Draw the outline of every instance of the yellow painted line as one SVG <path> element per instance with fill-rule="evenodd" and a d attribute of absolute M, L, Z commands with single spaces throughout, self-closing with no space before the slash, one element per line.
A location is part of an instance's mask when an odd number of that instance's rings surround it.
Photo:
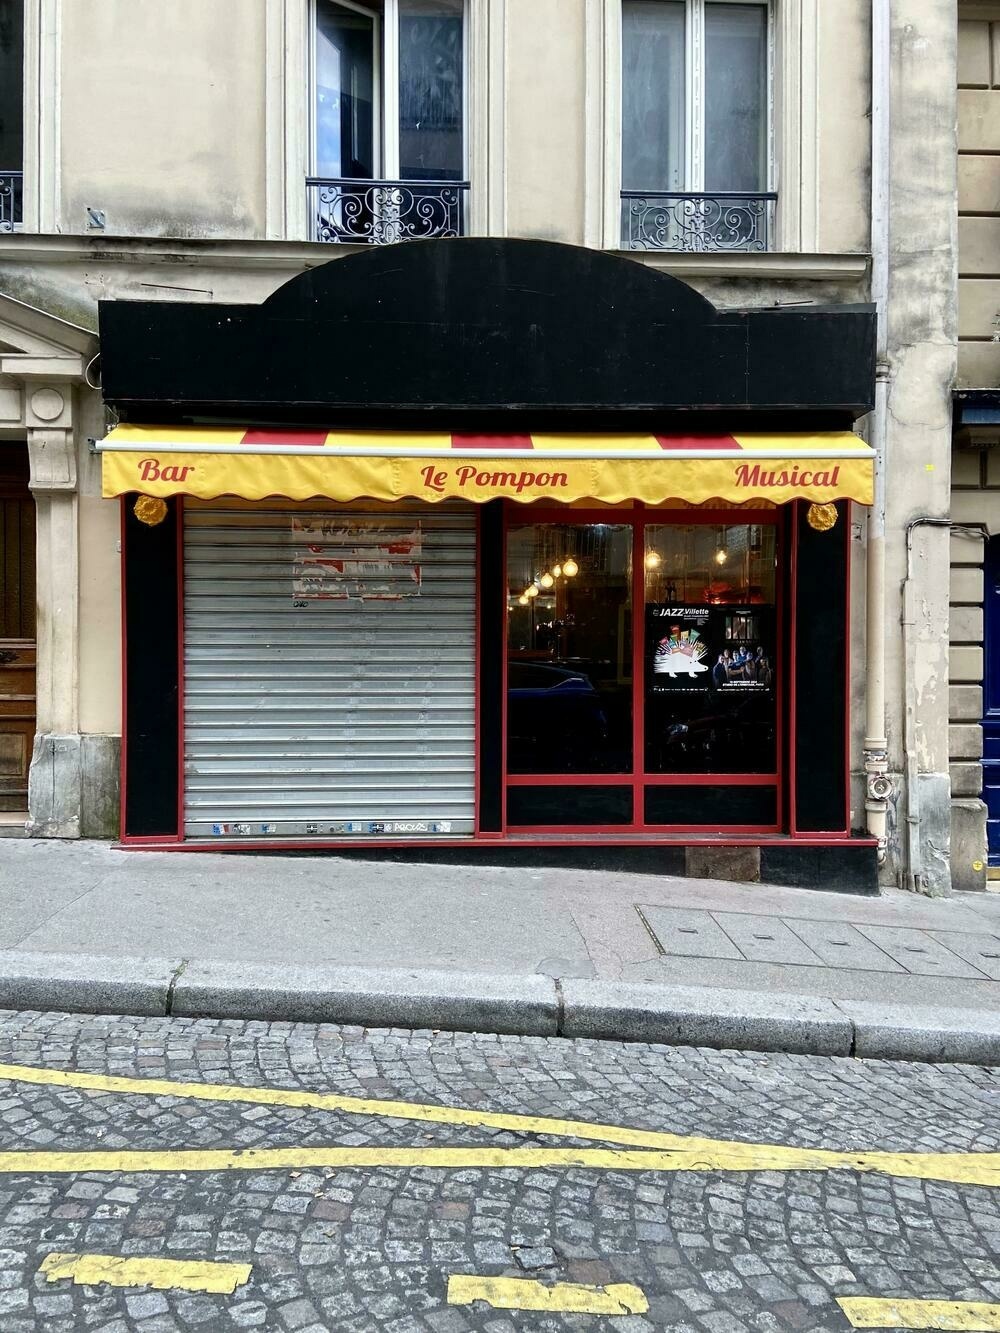
<path fill-rule="evenodd" d="M 269 1087 L 250 1087 L 90 1074 L 81 1072 L 0 1064 L 0 1080 L 31 1084 L 134 1095 L 165 1096 L 208 1101 L 316 1109 L 357 1115 L 382 1117 L 468 1127 L 481 1127 L 535 1135 L 539 1134 L 654 1148 L 685 1147 L 714 1141 L 689 1138 L 668 1133 L 562 1119 L 426 1104 L 390 1101 Z"/>
<path fill-rule="evenodd" d="M 1000 1329 L 1000 1305 L 986 1303 L 907 1299 L 857 1298 L 838 1298 L 838 1303 L 854 1328 L 928 1330 L 960 1330 L 966 1333 L 989 1333 Z"/>
<path fill-rule="evenodd" d="M 1000 1153 L 915 1153 L 872 1151 L 849 1152 L 719 1140 L 575 1121 L 416 1103 L 384 1101 L 278 1088 L 255 1088 L 102 1075 L 0 1064 L 0 1080 L 111 1093 L 172 1097 L 231 1103 L 299 1107 L 456 1126 L 500 1129 L 525 1134 L 565 1137 L 652 1150 L 640 1152 L 605 1149 L 525 1148 L 316 1148 L 143 1152 L 0 1152 L 0 1173 L 146 1170 L 150 1171 L 290 1168 L 310 1166 L 414 1166 L 511 1168 L 543 1166 L 584 1166 L 599 1169 L 712 1172 L 844 1170 L 984 1186 L 1000 1186 Z"/>
<path fill-rule="evenodd" d="M 1000 1154 L 932 1154 L 850 1153 L 734 1143 L 710 1154 L 702 1150 L 665 1152 L 580 1148 L 426 1147 L 354 1147 L 306 1146 L 268 1149 L 21 1151 L 0 1151 L 0 1174 L 63 1174 L 83 1172 L 119 1173 L 328 1168 L 410 1168 L 516 1170 L 554 1168 L 665 1172 L 823 1171 L 837 1169 L 986 1186 L 1000 1185 Z"/>
<path fill-rule="evenodd" d="M 448 1279 L 447 1298 L 450 1305 L 467 1305 L 480 1300 L 498 1309 L 590 1314 L 608 1316 L 619 1316 L 647 1313 L 649 1306 L 642 1289 L 630 1284 L 614 1284 L 598 1287 L 561 1283 L 548 1287 L 534 1280 L 453 1275 Z"/>
<path fill-rule="evenodd" d="M 106 1284 L 117 1287 L 149 1286 L 156 1289 L 228 1294 L 248 1282 L 252 1269 L 250 1264 L 162 1259 L 158 1257 L 127 1258 L 111 1255 L 54 1252 L 45 1257 L 39 1269 L 50 1283 L 69 1278 L 77 1285 Z"/>

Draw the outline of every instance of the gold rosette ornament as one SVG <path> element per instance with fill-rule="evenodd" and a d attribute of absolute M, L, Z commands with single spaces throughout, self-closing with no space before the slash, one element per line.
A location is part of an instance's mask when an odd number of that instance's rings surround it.
<path fill-rule="evenodd" d="M 138 497 L 132 510 L 139 521 L 151 527 L 159 524 L 167 517 L 168 509 L 165 499 L 143 495 Z"/>
<path fill-rule="evenodd" d="M 811 503 L 808 509 L 806 517 L 808 523 L 814 530 L 822 532 L 831 530 L 837 524 L 838 514 L 835 503 Z"/>

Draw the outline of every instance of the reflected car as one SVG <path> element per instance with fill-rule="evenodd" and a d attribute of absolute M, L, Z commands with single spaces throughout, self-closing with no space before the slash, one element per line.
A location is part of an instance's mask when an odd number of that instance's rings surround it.
<path fill-rule="evenodd" d="M 608 725 L 600 695 L 590 679 L 581 672 L 543 663 L 510 662 L 508 670 L 508 761 L 512 770 L 556 771 L 578 768 L 583 761 L 599 755 L 607 742 Z"/>

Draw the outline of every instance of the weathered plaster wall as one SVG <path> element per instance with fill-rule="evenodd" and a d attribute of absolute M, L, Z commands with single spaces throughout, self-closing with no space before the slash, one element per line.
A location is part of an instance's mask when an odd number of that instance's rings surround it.
<path fill-rule="evenodd" d="M 265 0 L 128 0 L 127 6 L 102 0 L 64 0 L 61 5 L 58 110 L 60 179 L 58 193 L 59 231 L 84 232 L 87 206 L 105 211 L 108 234 L 252 237 L 264 235 L 264 38 Z"/>
<path fill-rule="evenodd" d="M 887 687 L 890 766 L 899 772 L 906 771 L 905 709 L 911 709 L 910 782 L 905 795 L 909 815 L 919 812 L 920 828 L 914 871 L 924 892 L 942 893 L 948 890 L 950 805 L 948 723 L 949 536 L 947 527 L 923 525 L 912 529 L 912 560 L 907 571 L 906 530 L 922 518 L 947 522 L 950 502 L 951 390 L 955 374 L 957 334 L 956 289 L 956 29 L 954 0 L 897 0 L 893 7 L 890 291 L 889 296 L 889 385 L 887 544 Z M 891 869 L 899 870 L 901 832 L 890 850 Z M 909 573 L 912 579 L 907 607 L 901 593 Z"/>
<path fill-rule="evenodd" d="M 90 452 L 88 438 L 100 438 L 104 433 L 104 409 L 98 392 L 79 390 L 77 402 L 79 451 L 78 455 L 80 620 L 80 695 L 79 712 L 80 730 L 85 733 L 116 734 L 121 731 L 121 668 L 120 525 L 118 501 L 101 498 L 100 458 Z"/>
<path fill-rule="evenodd" d="M 585 8 L 583 0 L 507 0 L 506 190 L 508 234 L 582 244 L 584 219 L 585 49 Z"/>
<path fill-rule="evenodd" d="M 867 252 L 870 247 L 870 175 L 871 153 L 870 96 L 870 0 L 837 0 L 836 4 L 819 3 L 819 50 L 817 63 L 818 185 L 818 250 L 832 252 Z"/>

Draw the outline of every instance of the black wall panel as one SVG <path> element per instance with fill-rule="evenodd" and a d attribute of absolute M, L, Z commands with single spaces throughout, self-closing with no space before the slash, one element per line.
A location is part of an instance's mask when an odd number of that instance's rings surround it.
<path fill-rule="evenodd" d="M 795 832 L 846 831 L 848 820 L 846 785 L 847 689 L 846 649 L 848 598 L 847 579 L 850 519 L 850 502 L 838 502 L 838 522 L 831 531 L 817 532 L 806 522 L 807 504 L 797 502 L 792 517 L 797 545 L 795 572 L 796 616 L 794 635 L 795 721 Z"/>
<path fill-rule="evenodd" d="M 124 801 L 124 835 L 132 837 L 177 835 L 179 823 L 178 796 L 179 733 L 178 702 L 178 610 L 177 527 L 180 507 L 172 501 L 165 521 L 150 528 L 133 515 L 133 496 L 124 499 L 123 580 L 126 624 L 125 663 L 126 677 L 124 735 L 126 774 Z"/>

